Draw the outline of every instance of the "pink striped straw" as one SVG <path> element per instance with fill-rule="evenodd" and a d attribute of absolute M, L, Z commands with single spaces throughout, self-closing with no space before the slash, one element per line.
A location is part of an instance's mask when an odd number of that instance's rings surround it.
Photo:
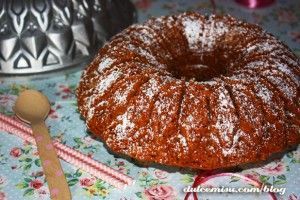
<path fill-rule="evenodd" d="M 71 164 L 91 174 L 98 178 L 103 180 L 117 188 L 122 189 L 129 185 L 134 184 L 134 180 L 130 177 L 97 161 L 61 143 L 57 140 L 53 140 L 53 144 L 59 157 Z M 24 140 L 29 142 L 35 145 L 35 140 L 32 135 L 32 130 L 21 122 L 10 117 L 8 117 L 0 113 L 0 130 L 6 131 L 23 139 Z"/>

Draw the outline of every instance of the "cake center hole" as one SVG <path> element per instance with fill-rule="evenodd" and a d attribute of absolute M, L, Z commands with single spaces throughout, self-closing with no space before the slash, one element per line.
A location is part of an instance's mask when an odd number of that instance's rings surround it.
<path fill-rule="evenodd" d="M 190 56 L 179 58 L 171 62 L 171 63 L 168 67 L 168 71 L 172 73 L 174 77 L 179 78 L 179 79 L 183 78 L 187 80 L 194 79 L 197 81 L 208 81 L 215 77 L 226 74 L 226 63 L 221 61 L 217 59 L 211 55 L 204 55 L 200 56 Z"/>

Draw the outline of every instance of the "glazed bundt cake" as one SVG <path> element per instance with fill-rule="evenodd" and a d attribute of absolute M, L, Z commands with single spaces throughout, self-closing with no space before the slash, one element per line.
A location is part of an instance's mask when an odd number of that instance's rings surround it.
<path fill-rule="evenodd" d="M 101 49 L 96 57 L 83 73 L 77 92 L 79 111 L 85 119 L 90 131 L 104 141 L 111 150 L 119 154 L 124 154 L 141 161 L 160 163 L 166 165 L 204 169 L 224 168 L 267 159 L 271 154 L 283 151 L 300 142 L 300 112 L 299 87 L 300 61 L 285 45 L 256 25 L 243 22 L 229 16 L 204 16 L 197 13 L 182 13 L 184 14 L 153 18 L 142 24 L 133 25 L 114 37 Z"/>

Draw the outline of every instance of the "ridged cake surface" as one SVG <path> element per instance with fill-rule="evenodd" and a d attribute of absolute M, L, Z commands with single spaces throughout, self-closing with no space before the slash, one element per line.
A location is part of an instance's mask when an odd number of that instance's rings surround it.
<path fill-rule="evenodd" d="M 182 13 L 184 14 L 153 18 L 142 24 L 133 25 L 114 37 L 101 49 L 96 57 L 83 73 L 77 92 L 79 110 L 92 133 L 105 142 L 110 149 L 117 153 L 127 155 L 138 160 L 150 163 L 154 162 L 166 165 L 204 169 L 224 168 L 267 159 L 271 154 L 283 151 L 300 142 L 300 108 L 299 87 L 300 63 L 298 58 L 281 42 L 258 26 L 243 22 L 228 16 L 204 16 L 197 13 Z"/>

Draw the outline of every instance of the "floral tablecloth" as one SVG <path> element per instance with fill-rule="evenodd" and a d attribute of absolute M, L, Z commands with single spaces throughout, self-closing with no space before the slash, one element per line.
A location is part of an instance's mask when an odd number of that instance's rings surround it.
<path fill-rule="evenodd" d="M 114 168 L 135 178 L 136 182 L 133 186 L 128 187 L 124 190 L 119 190 L 102 181 L 93 177 L 87 173 L 78 169 L 63 161 L 62 163 L 74 200 L 95 199 L 128 199 L 183 199 L 185 195 L 183 188 L 192 184 L 196 174 L 182 169 L 174 169 L 149 166 L 140 166 L 133 162 L 110 154 L 101 141 L 93 139 L 86 129 L 84 122 L 80 118 L 77 108 L 74 92 L 82 71 L 69 72 L 63 71 L 47 77 L 0 77 L 0 112 L 12 116 L 12 106 L 19 92 L 29 88 L 40 90 L 49 97 L 52 107 L 51 112 L 47 120 L 52 136 L 58 138 L 68 145 Z M 16 137 L 5 132 L 0 132 L 0 200 L 9 199 L 13 200 L 28 199 L 49 199 L 49 193 L 41 167 L 36 148 Z M 216 2 L 216 13 L 228 13 L 251 22 L 259 24 L 285 42 L 296 54 L 300 56 L 300 0 L 277 0 L 275 4 L 265 9 L 248 10 L 229 0 L 223 0 Z M 273 186 L 287 188 L 284 195 L 277 194 L 278 199 L 300 199 L 300 148 L 287 153 L 281 158 L 260 166 L 242 169 L 239 173 Z M 211 1 L 189 0 L 171 0 L 167 1 L 149 0 L 134 0 L 135 5 L 138 9 L 139 21 L 143 21 L 152 16 L 157 16 L 191 10 L 195 10 L 205 13 L 210 13 L 212 9 Z M 225 193 L 221 194 L 201 194 L 199 199 L 263 199 L 267 198 L 266 194 L 236 194 Z M 210 181 L 210 185 L 244 186 L 249 185 L 233 175 L 232 177 L 223 177 Z"/>

